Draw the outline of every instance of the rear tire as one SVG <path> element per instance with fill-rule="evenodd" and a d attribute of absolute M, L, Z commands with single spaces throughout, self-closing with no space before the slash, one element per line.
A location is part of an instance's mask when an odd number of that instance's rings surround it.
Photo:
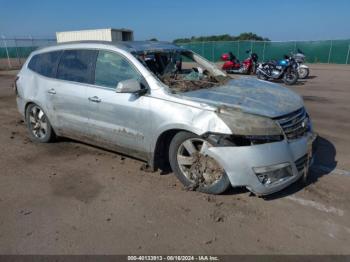
<path fill-rule="evenodd" d="M 55 134 L 53 130 L 49 120 L 44 112 L 38 105 L 34 104 L 30 104 L 26 109 L 25 118 L 27 127 L 29 132 L 29 136 L 32 141 L 38 143 L 47 143 L 55 139 Z"/>
<path fill-rule="evenodd" d="M 298 70 L 299 78 L 302 79 L 306 79 L 309 75 L 309 68 L 299 68 Z"/>
<path fill-rule="evenodd" d="M 230 185 L 230 182 L 225 172 L 214 159 L 201 153 L 202 146 L 209 142 L 192 133 L 182 131 L 176 134 L 171 142 L 169 150 L 169 161 L 173 171 L 176 176 L 186 188 L 209 194 L 220 194 L 227 190 Z"/>

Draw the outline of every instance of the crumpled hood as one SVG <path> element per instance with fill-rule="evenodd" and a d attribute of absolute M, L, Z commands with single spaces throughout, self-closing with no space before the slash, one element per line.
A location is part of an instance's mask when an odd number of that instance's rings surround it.
<path fill-rule="evenodd" d="M 245 112 L 272 118 L 284 115 L 303 107 L 303 100 L 298 94 L 278 84 L 277 84 L 248 77 L 242 77 L 242 78 L 229 81 L 226 85 L 218 87 L 187 92 L 180 94 L 185 97 L 185 98 L 200 102 L 206 103 L 210 105 L 218 106 L 223 105 L 230 107 L 238 108 Z"/>

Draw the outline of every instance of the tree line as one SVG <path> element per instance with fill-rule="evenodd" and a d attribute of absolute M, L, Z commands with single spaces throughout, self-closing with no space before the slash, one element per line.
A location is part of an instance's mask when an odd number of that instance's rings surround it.
<path fill-rule="evenodd" d="M 270 41 L 270 39 L 265 37 L 263 37 L 251 32 L 244 32 L 237 36 L 235 36 L 227 34 L 220 35 L 202 36 L 197 37 L 193 36 L 190 38 L 180 38 L 173 40 L 173 43 L 181 43 L 196 42 L 217 41 L 242 41 L 246 40 L 265 41 Z"/>

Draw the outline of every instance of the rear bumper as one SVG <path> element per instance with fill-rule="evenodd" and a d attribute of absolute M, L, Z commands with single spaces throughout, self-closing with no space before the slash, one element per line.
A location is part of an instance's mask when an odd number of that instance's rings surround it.
<path fill-rule="evenodd" d="M 20 114 L 24 117 L 25 117 L 25 107 L 26 103 L 25 103 L 24 99 L 23 99 L 19 96 L 17 95 L 16 99 L 17 105 L 18 110 Z"/>
<path fill-rule="evenodd" d="M 232 186 L 244 186 L 257 195 L 267 195 L 281 190 L 298 180 L 302 175 L 307 174 L 309 161 L 307 161 L 300 168 L 300 160 L 308 156 L 310 161 L 312 158 L 312 143 L 316 138 L 316 134 L 310 132 L 301 138 L 291 141 L 284 140 L 280 142 L 249 146 L 235 147 L 210 147 L 208 150 L 208 154 L 217 160 L 221 166 L 225 169 Z M 291 175 L 268 185 L 264 185 L 258 178 L 253 169 L 282 165 L 287 163 L 290 165 L 292 171 Z"/>

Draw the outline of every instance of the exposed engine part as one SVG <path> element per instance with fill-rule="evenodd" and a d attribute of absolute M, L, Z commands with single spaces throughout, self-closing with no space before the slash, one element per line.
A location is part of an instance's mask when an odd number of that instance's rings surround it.
<path fill-rule="evenodd" d="M 192 91 L 200 89 L 209 88 L 219 85 L 225 84 L 231 78 L 225 75 L 222 71 L 218 72 L 218 69 L 206 61 L 202 61 L 196 57 L 196 55 L 191 52 L 186 51 L 182 52 L 149 52 L 145 54 L 138 55 L 138 59 L 146 66 L 165 84 L 175 93 Z"/>
<path fill-rule="evenodd" d="M 170 87 L 174 92 L 185 92 L 192 91 L 205 88 L 209 88 L 219 84 L 221 84 L 217 81 L 213 80 L 213 81 L 208 80 L 192 79 L 194 80 L 183 79 L 180 75 L 176 75 L 172 76 L 171 75 L 167 75 L 161 79 L 163 83 L 164 83 Z"/>

